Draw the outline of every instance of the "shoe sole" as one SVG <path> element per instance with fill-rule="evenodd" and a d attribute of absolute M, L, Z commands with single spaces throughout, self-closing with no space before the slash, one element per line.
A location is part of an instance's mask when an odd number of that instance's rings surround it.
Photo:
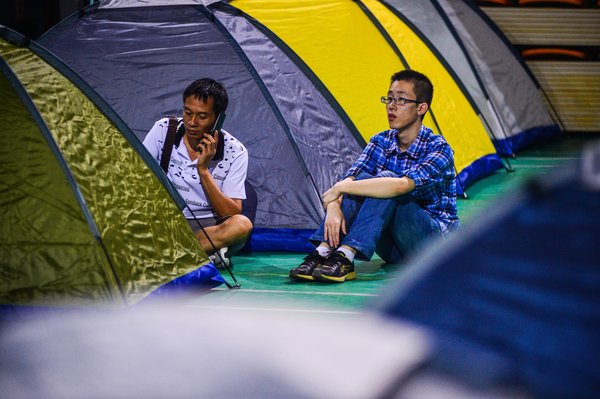
<path fill-rule="evenodd" d="M 291 279 L 299 281 L 314 281 L 315 279 L 312 275 L 296 274 L 290 274 L 289 277 Z"/>
<path fill-rule="evenodd" d="M 313 275 L 314 278 L 320 281 L 325 282 L 332 282 L 341 283 L 347 280 L 354 280 L 357 276 L 356 277 L 356 272 L 351 272 L 343 276 L 339 277 L 338 277 L 323 275 L 317 269 Z"/>

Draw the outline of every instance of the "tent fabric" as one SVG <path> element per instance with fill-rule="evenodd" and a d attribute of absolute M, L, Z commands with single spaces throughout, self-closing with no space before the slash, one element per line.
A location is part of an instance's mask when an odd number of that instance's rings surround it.
<path fill-rule="evenodd" d="M 461 354 L 459 347 L 469 347 L 473 355 L 461 366 L 465 372 L 489 356 L 503 359 L 504 371 L 517 377 L 535 397 L 552 398 L 594 398 L 600 390 L 600 334 L 600 270 L 597 253 L 600 224 L 600 142 L 583 151 L 581 160 L 546 176 L 537 179 L 513 193 L 510 199 L 494 204 L 486 214 L 475 223 L 464 228 L 462 234 L 438 245 L 414 263 L 404 277 L 382 294 L 383 301 L 380 310 L 391 317 L 411 321 L 434 330 L 442 347 Z"/>
<path fill-rule="evenodd" d="M 382 1 L 401 18 L 409 22 L 414 29 L 448 65 L 450 70 L 457 71 L 455 76 L 469 94 L 484 118 L 491 138 L 499 152 L 504 155 L 511 155 L 528 145 L 557 135 L 561 130 L 553 120 L 542 99 L 539 86 L 519 57 L 510 47 L 490 20 L 483 17 L 470 2 L 447 0 L 439 0 L 428 2 L 412 0 L 405 1 L 393 0 Z"/>
<path fill-rule="evenodd" d="M 396 16 L 410 25 L 415 33 L 426 43 L 430 51 L 435 52 L 439 59 L 448 65 L 448 72 L 460 71 L 460 73 L 453 73 L 453 76 L 477 106 L 477 110 L 484 120 L 490 136 L 494 144 L 498 149 L 499 143 L 506 138 L 505 130 L 493 105 L 490 101 L 485 88 L 481 83 L 473 68 L 472 63 L 466 55 L 460 42 L 456 39 L 449 21 L 449 17 L 442 12 L 438 12 L 435 2 L 427 2 L 411 0 L 405 1 L 389 0 L 383 2 Z M 503 153 L 513 153 L 509 149 L 501 147 Z"/>
<path fill-rule="evenodd" d="M 179 208 L 173 197 L 177 192 L 164 188 L 168 181 L 158 167 L 151 170 L 131 143 L 140 145 L 131 132 L 117 128 L 124 125 L 104 103 L 68 69 L 38 45 L 3 27 L 0 38 L 2 102 L 2 149 L 1 200 L 2 224 L 0 236 L 2 283 L 0 291 L 0 305 L 49 305 L 131 304 L 138 301 L 160 286 L 201 267 L 207 259 Z"/>
<path fill-rule="evenodd" d="M 454 149 L 460 190 L 503 166 L 487 131 L 488 122 L 447 62 L 421 37 L 411 23 L 398 17 L 388 5 L 370 0 L 360 2 L 304 0 L 293 4 L 283 1 L 179 1 L 168 6 L 162 1 L 115 0 L 100 2 L 65 20 L 45 34 L 40 41 L 74 70 L 105 99 L 141 140 L 155 121 L 165 115 L 180 113 L 182 91 L 189 82 L 203 76 L 209 76 L 224 83 L 230 95 L 230 105 L 224 127 L 244 143 L 250 154 L 247 188 L 249 199 L 244 202 L 244 211 L 253 221 L 255 228 L 248 247 L 305 251 L 306 246 L 295 245 L 318 226 L 324 214 L 319 196 L 351 165 L 371 136 L 388 128 L 384 108 L 378 98 L 386 92 L 392 73 L 408 67 L 427 71 L 437 87 L 432 109 L 424 123 L 444 136 Z"/>
<path fill-rule="evenodd" d="M 401 22 L 375 1 L 363 1 L 364 6 L 371 12 L 392 38 L 406 60 L 410 57 L 415 65 L 408 61 L 406 65 L 357 2 L 331 1 L 324 5 L 321 1 L 307 0 L 296 2 L 292 6 L 286 1 L 256 1 L 234 0 L 231 4 L 247 13 L 266 26 L 296 52 L 320 78 L 328 89 L 338 100 L 366 141 L 374 134 L 387 128 L 385 113 L 378 98 L 386 93 L 391 73 L 410 67 L 427 71 L 437 89 L 432 107 L 437 123 L 426 117 L 425 124 L 444 136 L 453 148 L 461 150 L 455 152 L 456 169 L 460 172 L 478 158 L 496 154 L 483 125 L 454 82 L 442 68 L 433 69 L 438 62 L 430 53 L 420 65 L 415 59 L 428 50 L 407 26 L 400 32 Z M 408 51 L 402 51 L 409 43 L 415 46 Z M 443 105 L 436 109 L 437 100 Z"/>
<path fill-rule="evenodd" d="M 112 280 L 112 272 L 101 247 L 91 232 L 86 218 L 70 188 L 62 166 L 40 131 L 36 122 L 11 85 L 6 75 L 7 64 L 2 60 L 2 73 L 0 77 L 2 128 L 0 147 L 0 158 L 2 162 L 1 186 L 2 220 L 1 228 L 2 246 L 2 302 L 20 302 L 44 293 L 34 291 L 42 289 L 34 286 L 31 292 L 25 292 L 35 278 L 56 298 L 62 297 L 63 285 L 59 281 L 67 277 L 73 287 L 95 287 L 91 295 L 87 292 L 81 293 L 91 300 L 122 301 L 121 294 L 108 282 Z M 54 259 L 61 258 L 61 262 L 47 262 L 45 258 Z M 0 42 L 4 54 L 6 42 Z M 23 152 L 29 154 L 25 160 L 22 156 Z"/>
<path fill-rule="evenodd" d="M 435 90 L 434 100 L 431 108 L 432 116 L 436 116 L 433 125 L 446 139 L 453 148 L 461 148 L 460 152 L 455 152 L 455 162 L 457 170 L 461 171 L 475 160 L 491 155 L 495 157 L 496 151 L 492 144 L 479 116 L 471 103 L 454 78 L 436 56 L 414 31 L 380 2 L 372 0 L 364 0 L 363 3 L 376 18 L 397 46 L 405 60 L 407 68 L 424 71 L 432 80 Z"/>
<path fill-rule="evenodd" d="M 304 235 L 317 228 L 324 214 L 320 196 L 360 154 L 361 144 L 330 104 L 296 67 L 274 47 L 268 54 L 258 46 L 267 44 L 260 32 L 242 21 L 220 14 L 223 24 L 203 7 L 182 5 L 174 7 L 136 7 L 117 9 L 93 9 L 81 17 L 74 15 L 46 34 L 40 41 L 68 64 L 104 97 L 141 139 L 156 120 L 166 114 L 181 113 L 181 94 L 189 82 L 203 76 L 209 76 L 224 83 L 229 93 L 230 102 L 224 127 L 245 144 L 250 154 L 247 190 L 256 194 L 256 202 L 243 204 L 257 229 L 264 228 L 280 231 L 283 239 L 267 243 L 275 249 L 285 246 L 292 230 Z M 224 24 L 235 25 L 230 34 Z M 254 233 L 250 246 L 259 238 Z M 137 93 L 132 101 L 130 93 Z"/>
<path fill-rule="evenodd" d="M 490 99 L 498 113 L 504 127 L 506 137 L 500 147 L 503 145 L 515 152 L 528 146 L 561 135 L 561 129 L 551 116 L 541 95 L 540 86 L 527 66 L 493 22 L 482 13 L 472 1 L 444 0 L 436 0 L 448 18 L 462 42 L 469 57 L 473 62 L 478 75 L 486 88 Z"/>

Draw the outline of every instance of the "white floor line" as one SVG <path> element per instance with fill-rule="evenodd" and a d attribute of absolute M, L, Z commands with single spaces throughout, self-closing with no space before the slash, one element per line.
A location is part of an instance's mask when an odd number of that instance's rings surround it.
<path fill-rule="evenodd" d="M 570 160 L 581 159 L 581 157 L 573 156 L 565 156 L 547 157 L 543 157 L 527 156 L 529 157 L 521 156 L 517 156 L 516 160 L 566 160 Z"/>
<path fill-rule="evenodd" d="M 278 290 L 259 290 L 243 289 L 239 289 L 231 290 L 227 288 L 215 288 L 210 291 L 224 291 L 239 292 L 262 293 L 270 293 L 293 294 L 303 294 L 318 295 L 341 296 L 346 296 L 369 297 L 376 297 L 380 295 L 376 294 L 354 293 L 332 292 L 306 291 L 300 291 Z"/>
<path fill-rule="evenodd" d="M 262 311 L 283 312 L 313 313 L 336 314 L 358 314 L 363 313 L 358 311 L 350 311 L 330 310 L 308 309 L 280 308 L 254 307 L 223 306 L 215 306 L 199 305 L 189 304 L 184 307 L 191 308 L 201 308 L 205 309 L 226 310 Z"/>
<path fill-rule="evenodd" d="M 559 165 L 528 165 L 525 167 L 526 166 L 520 167 L 522 166 L 516 166 L 516 168 L 526 169 L 545 168 L 555 168 Z"/>

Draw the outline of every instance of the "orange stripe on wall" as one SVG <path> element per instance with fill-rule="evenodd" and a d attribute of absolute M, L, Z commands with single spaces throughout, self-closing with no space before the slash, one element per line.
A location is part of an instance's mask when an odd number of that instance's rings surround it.
<path fill-rule="evenodd" d="M 565 56 L 583 59 L 587 58 L 585 52 L 574 50 L 555 48 L 548 48 L 546 49 L 528 49 L 522 51 L 522 56 L 525 58 L 539 56 L 545 56 L 549 55 L 554 56 Z"/>
<path fill-rule="evenodd" d="M 582 0 L 519 0 L 519 5 L 537 4 L 544 3 L 558 3 L 567 5 L 571 5 L 582 6 L 584 5 Z"/>

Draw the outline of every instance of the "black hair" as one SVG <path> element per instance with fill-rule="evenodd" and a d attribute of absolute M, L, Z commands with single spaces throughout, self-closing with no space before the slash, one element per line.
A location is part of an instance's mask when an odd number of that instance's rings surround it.
<path fill-rule="evenodd" d="M 213 111 L 218 114 L 226 110 L 228 105 L 228 95 L 226 90 L 222 83 L 221 83 L 209 78 L 202 78 L 191 83 L 185 90 L 183 94 L 183 103 L 189 97 L 193 96 L 206 102 L 210 96 L 213 100 Z"/>
<path fill-rule="evenodd" d="M 391 78 L 391 82 L 403 80 L 412 83 L 416 97 L 416 100 L 420 102 L 424 102 L 431 106 L 433 95 L 433 85 L 430 80 L 427 76 L 419 72 L 412 70 L 404 70 L 399 72 L 394 73 Z"/>

